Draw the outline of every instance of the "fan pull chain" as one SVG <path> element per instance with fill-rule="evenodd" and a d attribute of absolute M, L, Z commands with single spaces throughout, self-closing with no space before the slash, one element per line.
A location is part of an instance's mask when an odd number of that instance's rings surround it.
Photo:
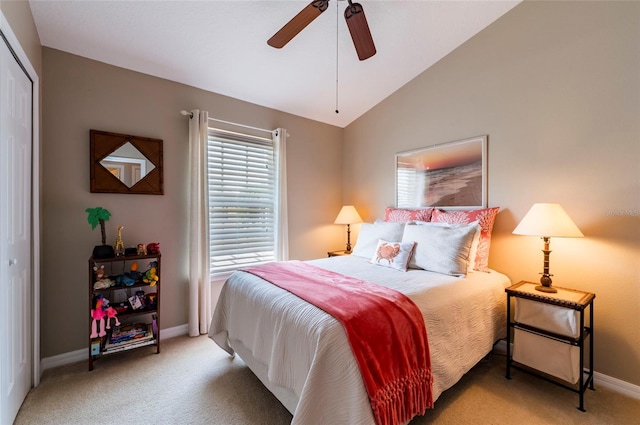
<path fill-rule="evenodd" d="M 336 105 L 335 114 L 339 114 L 338 104 L 339 94 L 339 56 L 338 52 L 339 52 L 339 45 L 338 41 L 339 39 L 338 35 L 339 17 L 339 3 L 340 2 L 336 1 Z"/>

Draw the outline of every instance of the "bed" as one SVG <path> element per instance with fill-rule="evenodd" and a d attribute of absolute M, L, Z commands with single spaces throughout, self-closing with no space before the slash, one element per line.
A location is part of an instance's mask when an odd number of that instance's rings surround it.
<path fill-rule="evenodd" d="M 253 372 L 293 415 L 292 424 L 371 424 L 375 422 L 360 373 L 341 324 L 330 315 L 290 293 L 252 274 L 240 271 L 233 274 L 223 286 L 208 335 L 231 355 L 238 354 Z M 468 273 L 463 277 L 410 268 L 406 272 L 373 264 L 367 256 L 350 255 L 307 261 L 312 265 L 394 289 L 407 295 L 421 310 L 427 330 L 433 379 L 432 396 L 434 401 L 491 351 L 495 342 L 506 335 L 506 312 L 504 288 L 511 284 L 505 275 L 492 270 Z M 361 230 L 362 248 L 366 242 Z"/>

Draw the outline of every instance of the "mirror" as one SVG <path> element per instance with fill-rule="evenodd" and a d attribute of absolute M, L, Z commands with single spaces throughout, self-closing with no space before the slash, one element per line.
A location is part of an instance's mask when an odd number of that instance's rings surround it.
<path fill-rule="evenodd" d="M 90 135 L 90 192 L 97 193 L 163 194 L 162 151 L 162 140 L 157 139 L 91 130 Z"/>
<path fill-rule="evenodd" d="M 124 145 L 114 151 L 100 162 L 100 164 L 127 186 L 131 188 L 155 168 L 155 165 L 150 161 L 128 141 Z"/>

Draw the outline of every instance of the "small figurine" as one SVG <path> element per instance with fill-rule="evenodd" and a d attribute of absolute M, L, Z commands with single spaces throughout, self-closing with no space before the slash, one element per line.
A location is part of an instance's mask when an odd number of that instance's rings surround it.
<path fill-rule="evenodd" d="M 115 255 L 118 256 L 124 255 L 125 251 L 124 242 L 123 244 L 122 236 L 122 232 L 123 226 L 118 226 L 117 229 L 117 236 L 114 248 L 115 251 Z"/>
<path fill-rule="evenodd" d="M 160 244 L 156 242 L 152 243 L 149 243 L 146 248 L 149 255 L 150 254 L 156 254 L 160 253 Z"/>
<path fill-rule="evenodd" d="M 144 244 L 138 244 L 137 247 L 137 255 L 147 255 L 147 250 Z"/>

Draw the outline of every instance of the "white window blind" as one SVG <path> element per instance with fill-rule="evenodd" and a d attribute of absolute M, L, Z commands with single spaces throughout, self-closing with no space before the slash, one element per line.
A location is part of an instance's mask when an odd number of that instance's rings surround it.
<path fill-rule="evenodd" d="M 275 260 L 275 215 L 276 175 L 274 167 L 274 145 L 273 140 L 217 130 L 209 129 L 208 144 L 209 229 L 210 233 L 211 274 L 227 272 L 246 266 Z"/>
<path fill-rule="evenodd" d="M 419 197 L 416 192 L 416 176 L 417 172 L 412 168 L 406 167 L 397 167 L 396 178 L 396 206 L 400 208 L 405 207 L 415 207 L 417 199 L 419 203 Z"/>

